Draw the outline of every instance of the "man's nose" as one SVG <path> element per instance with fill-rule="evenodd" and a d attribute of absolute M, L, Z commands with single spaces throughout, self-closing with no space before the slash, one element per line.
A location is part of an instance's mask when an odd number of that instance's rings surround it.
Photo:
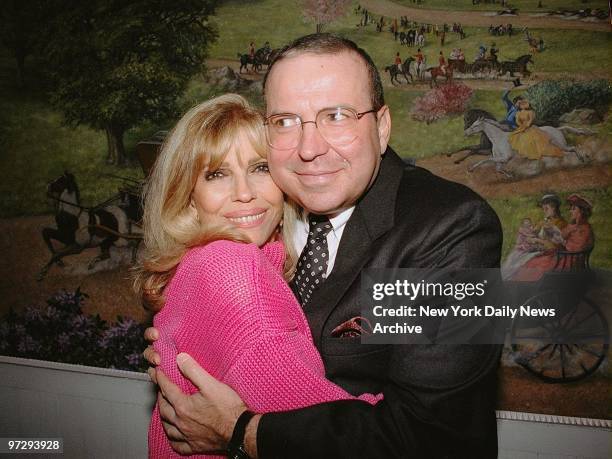
<path fill-rule="evenodd" d="M 256 191 L 254 183 L 249 178 L 247 174 L 243 175 L 235 176 L 233 187 L 233 199 L 236 201 L 245 202 L 249 202 L 256 197 Z"/>
<path fill-rule="evenodd" d="M 325 154 L 329 148 L 328 142 L 322 137 L 316 124 L 314 121 L 308 121 L 303 123 L 302 128 L 303 129 L 301 142 L 298 148 L 298 154 L 303 161 L 312 161 L 318 156 Z"/>

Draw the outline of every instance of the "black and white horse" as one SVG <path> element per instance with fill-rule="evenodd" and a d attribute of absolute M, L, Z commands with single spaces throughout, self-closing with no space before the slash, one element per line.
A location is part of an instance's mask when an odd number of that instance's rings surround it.
<path fill-rule="evenodd" d="M 99 261 L 110 258 L 110 247 L 114 245 L 118 247 L 132 246 L 132 258 L 134 262 L 138 245 L 142 237 L 137 228 L 133 228 L 131 222 L 123 209 L 114 205 L 100 206 L 93 208 L 87 208 L 81 205 L 79 190 L 74 175 L 66 171 L 62 175 L 48 184 L 47 189 L 47 195 L 57 201 L 55 218 L 56 228 L 46 227 L 42 229 L 42 236 L 51 253 L 51 258 L 41 271 L 38 277 L 41 281 L 53 264 L 64 266 L 62 259 L 66 256 L 81 253 L 84 249 L 99 247 L 101 253 L 88 264 L 90 269 Z M 53 240 L 62 244 L 60 248 L 54 247 Z"/>

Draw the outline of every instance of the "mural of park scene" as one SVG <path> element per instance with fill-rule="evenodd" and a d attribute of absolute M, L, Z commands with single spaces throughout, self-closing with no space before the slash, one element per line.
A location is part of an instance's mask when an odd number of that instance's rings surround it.
<path fill-rule="evenodd" d="M 612 254 L 611 216 L 612 102 L 612 38 L 607 0 L 512 1 L 440 0 L 285 1 L 281 0 L 175 1 L 172 6 L 140 0 L 121 4 L 98 0 L 48 7 L 44 1 L 10 2 L 0 11 L 3 21 L 0 52 L 0 165 L 5 174 L 0 186 L 0 246 L 5 257 L 0 284 L 0 354 L 4 354 L 134 370 L 144 370 L 142 331 L 151 319 L 132 290 L 132 267 L 142 248 L 140 192 L 164 135 L 190 106 L 225 92 L 237 92 L 262 107 L 262 78 L 277 49 L 293 39 L 307 33 L 332 32 L 350 38 L 370 54 L 381 74 L 393 123 L 391 146 L 404 158 L 441 176 L 469 186 L 488 200 L 500 217 L 504 231 L 503 274 L 506 280 L 531 282 L 530 296 L 544 295 L 527 273 L 572 270 L 590 273 L 580 294 L 567 305 L 575 322 L 583 319 L 598 330 L 588 345 L 531 348 L 519 344 L 505 349 L 500 370 L 500 409 L 610 419 L 609 337 Z M 568 324 L 554 321 L 544 327 L 552 334 Z"/>

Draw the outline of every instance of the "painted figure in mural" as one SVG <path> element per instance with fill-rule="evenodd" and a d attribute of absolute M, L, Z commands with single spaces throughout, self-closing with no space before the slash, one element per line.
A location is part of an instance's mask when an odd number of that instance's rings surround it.
<path fill-rule="evenodd" d="M 559 198 L 556 194 L 545 194 L 540 201 L 540 206 L 544 216 L 542 220 L 533 226 L 529 219 L 525 219 L 518 231 L 517 238 L 515 245 L 501 267 L 502 277 L 507 280 L 512 278 L 520 268 L 533 258 L 547 252 L 562 246 L 563 242 L 561 231 L 567 226 L 567 222 L 561 215 L 560 208 L 561 202 Z M 528 224 L 525 220 L 529 220 Z"/>
<path fill-rule="evenodd" d="M 515 116 L 516 128 L 510 136 L 509 141 L 513 149 L 521 156 L 531 159 L 539 159 L 544 156 L 559 157 L 563 157 L 563 150 L 557 145 L 552 142 L 552 138 L 548 134 L 538 127 L 533 125 L 536 115 L 528 100 L 522 99 L 517 102 L 518 111 Z"/>
<path fill-rule="evenodd" d="M 592 213 L 592 204 L 584 197 L 577 194 L 572 194 L 567 198 L 571 219 L 570 223 L 560 230 L 560 243 L 553 248 L 546 250 L 540 255 L 531 259 L 518 269 L 511 279 L 515 281 L 537 281 L 547 272 L 552 270 L 561 271 L 585 267 L 586 253 L 592 251 L 594 244 L 594 233 L 588 220 Z M 579 257 L 557 257 L 557 251 L 565 251 L 573 253 L 585 253 Z"/>
<path fill-rule="evenodd" d="M 446 75 L 446 61 L 442 51 L 440 51 L 439 56 L 439 68 L 443 75 Z"/>
<path fill-rule="evenodd" d="M 483 45 L 481 44 L 478 49 L 477 55 L 476 55 L 475 59 L 476 61 L 485 59 L 486 55 L 487 48 Z"/>
<path fill-rule="evenodd" d="M 402 62 L 399 51 L 398 53 L 397 51 L 394 62 L 395 66 L 396 65 L 399 72 L 402 72 Z"/>
<path fill-rule="evenodd" d="M 179 373 L 175 363 L 178 353 L 187 352 L 213 375 L 238 390 L 242 399 L 253 409 L 260 412 L 288 410 L 335 400 L 347 400 L 355 397 L 326 379 L 321 358 L 313 342 L 303 310 L 285 280 L 294 269 L 296 256 L 289 256 L 287 263 L 281 237 L 290 241 L 295 225 L 295 212 L 284 211 L 283 194 L 271 179 L 266 158 L 267 148 L 262 116 L 239 95 L 228 94 L 203 103 L 190 110 L 178 123 L 167 140 L 149 180 L 145 204 L 144 226 L 147 250 L 141 274 L 142 295 L 145 301 L 155 313 L 154 324 L 162 334 L 155 347 L 161 355 L 163 371 L 185 392 L 193 394 L 189 381 Z M 163 430 L 159 410 L 156 406 L 149 431 L 149 458 L 181 457 L 173 451 Z M 358 398 L 374 404 L 383 397 L 367 394 Z"/>
<path fill-rule="evenodd" d="M 502 97 L 502 101 L 506 108 L 506 114 L 503 120 L 502 119 L 502 124 L 506 124 L 512 130 L 517 129 L 516 115 L 519 110 L 518 106 L 518 102 L 524 98 L 519 95 L 510 100 L 509 96 L 511 89 L 508 89 L 503 92 Z"/>
<path fill-rule="evenodd" d="M 280 52 L 264 79 L 270 171 L 277 185 L 314 220 L 326 216 L 333 227 L 326 239 L 329 252 L 328 277 L 316 288 L 304 309 L 316 344 L 322 356 L 327 376 L 350 393 L 383 393 L 385 398 L 373 406 L 360 400 L 342 400 L 285 412 L 251 415 L 238 395 L 229 387 L 211 378 L 192 358 L 180 357 L 181 370 L 201 391 L 193 396 L 185 395 L 160 372 L 153 373 L 165 394 L 159 400 L 164 429 L 176 451 L 185 454 L 226 450 L 232 436 L 231 449 L 244 449 L 250 457 L 291 457 L 384 458 L 405 456 L 407 451 L 416 457 L 494 457 L 497 453 L 495 407 L 497 370 L 500 346 L 430 345 L 364 345 L 352 335 L 369 332 L 356 326 L 361 315 L 358 298 L 361 294 L 360 271 L 370 267 L 443 267 L 447 269 L 498 267 L 501 236 L 499 221 L 487 203 L 464 186 L 445 181 L 416 166 L 407 165 L 388 145 L 392 120 L 384 100 L 380 77 L 370 57 L 353 42 L 324 33 L 300 38 Z M 300 259 L 311 257 L 308 221 L 298 221 L 297 236 L 291 242 Z M 293 282 L 294 292 L 304 302 L 299 278 Z M 325 125 L 325 120 L 342 122 L 338 128 Z M 336 116 L 328 117 L 330 107 L 336 107 Z M 147 352 L 149 362 L 160 358 Z M 156 337 L 154 329 L 146 335 Z"/>
<path fill-rule="evenodd" d="M 422 48 L 418 48 L 417 52 L 414 56 L 416 60 L 416 68 L 417 76 L 418 78 L 422 78 L 423 71 L 425 70 L 425 57 L 421 49 Z"/>
<path fill-rule="evenodd" d="M 493 41 L 489 50 L 489 59 L 492 61 L 497 62 L 498 58 L 497 54 L 499 51 L 496 47 L 495 41 L 494 43 Z"/>

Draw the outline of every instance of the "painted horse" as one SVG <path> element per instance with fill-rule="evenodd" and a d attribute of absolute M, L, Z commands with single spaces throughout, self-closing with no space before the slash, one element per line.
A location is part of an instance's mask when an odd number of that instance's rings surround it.
<path fill-rule="evenodd" d="M 55 218 L 56 228 L 46 227 L 42 229 L 42 236 L 51 253 L 51 258 L 39 273 L 38 280 L 42 280 L 52 265 L 64 266 L 62 259 L 66 256 L 80 253 L 87 248 L 100 248 L 100 254 L 91 261 L 88 266 L 90 270 L 99 261 L 110 258 L 110 247 L 114 245 L 118 247 L 132 246 L 132 261 L 135 261 L 136 252 L 142 236 L 137 228 L 132 229 L 132 225 L 124 209 L 114 205 L 100 206 L 93 208 L 87 208 L 81 205 L 79 189 L 73 174 L 67 171 L 47 185 L 47 195 L 57 201 Z M 62 244 L 61 249 L 56 249 L 51 241 L 56 241 Z"/>
<path fill-rule="evenodd" d="M 453 72 L 453 65 L 450 63 L 446 65 L 446 69 L 445 73 L 440 67 L 433 67 L 427 68 L 426 72 L 430 73 L 430 87 L 434 88 L 433 87 L 438 85 L 437 78 L 444 76 L 446 79 L 446 83 L 452 82 Z"/>
<path fill-rule="evenodd" d="M 385 72 L 390 72 L 391 82 L 394 86 L 396 81 L 399 85 L 400 83 L 397 75 L 402 75 L 408 84 L 408 82 L 414 83 L 413 75 L 410 70 L 410 64 L 416 60 L 412 57 L 409 57 L 401 64 L 401 71 L 396 64 L 390 65 L 384 68 Z M 408 81 L 408 76 L 410 77 L 410 81 Z"/>
<path fill-rule="evenodd" d="M 509 139 L 511 132 L 507 131 L 505 127 L 496 121 L 487 119 L 480 117 L 469 127 L 464 132 L 465 136 L 469 136 L 482 131 L 492 143 L 491 156 L 477 162 L 468 169 L 471 172 L 483 164 L 490 162 L 495 163 L 497 171 L 502 173 L 510 178 L 512 174 L 504 170 L 504 165 L 518 153 L 511 147 Z M 568 126 L 564 126 L 557 128 L 550 126 L 538 126 L 537 128 L 545 132 L 550 138 L 551 143 L 555 145 L 565 152 L 575 154 L 582 162 L 584 159 L 576 147 L 568 145 L 565 139 L 564 132 L 568 132 L 580 135 L 589 135 L 594 133 L 587 129 L 579 129 Z"/>
<path fill-rule="evenodd" d="M 531 54 L 527 54 L 519 57 L 513 61 L 505 61 L 500 63 L 499 70 L 499 74 L 504 75 L 509 72 L 511 77 L 514 77 L 516 72 L 520 73 L 526 77 L 532 74 L 527 68 L 528 63 L 534 64 Z"/>

